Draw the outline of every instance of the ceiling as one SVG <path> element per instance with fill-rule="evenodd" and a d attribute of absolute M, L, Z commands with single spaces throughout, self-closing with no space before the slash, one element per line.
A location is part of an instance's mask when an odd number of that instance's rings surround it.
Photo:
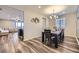
<path fill-rule="evenodd" d="M 24 15 L 23 17 L 23 11 L 26 10 L 27 12 L 27 10 L 38 13 L 44 15 L 51 15 L 53 12 L 54 9 L 54 13 L 57 15 L 61 15 L 73 12 L 76 12 L 78 6 L 76 5 L 40 5 L 40 7 L 39 9 L 39 5 L 0 5 L 1 10 L 0 11 L 0 19 L 6 19 L 11 20 L 9 19 L 15 20 L 20 19 L 18 20 L 23 20 Z"/>
<path fill-rule="evenodd" d="M 16 8 L 12 8 L 4 5 L 0 5 L 0 20 L 4 19 L 9 20 L 23 20 L 23 11 L 15 9 Z"/>
<path fill-rule="evenodd" d="M 40 4 L 41 8 L 37 8 L 40 6 L 38 5 L 8 5 L 11 7 L 21 10 L 28 10 L 39 13 L 45 15 L 49 15 L 53 13 L 53 9 L 54 11 L 54 13 L 58 15 L 62 15 L 67 13 L 76 12 L 78 6 L 76 5 L 41 5 Z"/>

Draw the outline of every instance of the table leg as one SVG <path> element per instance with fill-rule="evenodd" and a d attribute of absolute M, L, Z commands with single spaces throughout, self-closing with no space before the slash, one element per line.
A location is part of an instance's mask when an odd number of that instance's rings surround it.
<path fill-rule="evenodd" d="M 42 42 L 44 42 L 44 32 L 42 32 Z"/>

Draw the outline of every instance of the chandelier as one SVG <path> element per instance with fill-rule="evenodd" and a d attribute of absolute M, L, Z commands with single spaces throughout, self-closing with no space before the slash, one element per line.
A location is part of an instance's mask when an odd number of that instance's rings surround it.
<path fill-rule="evenodd" d="M 53 8 L 53 13 L 54 14 L 50 15 L 50 19 L 57 19 L 59 17 L 54 13 L 54 9 Z"/>

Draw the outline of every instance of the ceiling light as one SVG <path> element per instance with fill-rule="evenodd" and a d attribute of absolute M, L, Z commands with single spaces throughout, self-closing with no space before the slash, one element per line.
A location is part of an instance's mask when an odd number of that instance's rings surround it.
<path fill-rule="evenodd" d="M 56 11 L 53 13 L 58 13 L 66 9 L 67 7 L 68 6 L 60 5 L 53 5 L 51 6 L 50 6 L 44 9 L 44 13 L 47 14 L 52 14 L 52 8 Z"/>
<path fill-rule="evenodd" d="M 41 8 L 41 6 L 38 6 L 38 8 Z"/>
<path fill-rule="evenodd" d="M 55 15 L 54 10 L 53 8 L 53 14 L 49 16 L 51 20 L 52 19 L 57 19 L 58 17 L 59 16 Z"/>

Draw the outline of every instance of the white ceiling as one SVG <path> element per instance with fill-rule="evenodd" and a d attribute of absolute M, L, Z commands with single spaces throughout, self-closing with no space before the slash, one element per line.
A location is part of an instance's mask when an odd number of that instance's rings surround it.
<path fill-rule="evenodd" d="M 11 7 L 21 10 L 28 10 L 42 14 L 47 15 L 49 15 L 53 13 L 53 9 L 54 9 L 54 13 L 58 15 L 62 15 L 68 13 L 75 12 L 76 11 L 78 6 L 76 5 L 41 5 L 41 8 L 38 8 L 39 5 L 8 5 Z"/>
<path fill-rule="evenodd" d="M 42 8 L 38 8 L 39 5 L 9 5 L 9 7 L 11 7 L 24 11 L 24 10 L 28 10 L 39 13 L 43 14 L 43 10 L 49 6 L 47 5 L 42 5 Z"/>
<path fill-rule="evenodd" d="M 17 9 L 6 6 L 0 5 L 0 8 L 3 10 L 0 10 L 0 19 L 13 20 L 17 20 L 15 19 L 22 20 L 23 20 L 23 11 L 17 10 Z"/>
<path fill-rule="evenodd" d="M 0 8 L 2 8 L 2 10 L 0 10 L 0 19 L 6 19 L 10 20 L 10 19 L 14 20 L 18 19 L 23 20 L 23 16 L 24 18 L 23 13 L 24 10 L 28 10 L 38 13 L 45 15 L 51 15 L 53 13 L 53 9 L 54 9 L 54 13 L 58 15 L 62 15 L 67 13 L 76 12 L 78 6 L 74 5 L 68 6 L 70 5 L 41 5 L 41 8 L 38 8 L 39 5 L 12 5 L 4 6 L 0 5 Z"/>

